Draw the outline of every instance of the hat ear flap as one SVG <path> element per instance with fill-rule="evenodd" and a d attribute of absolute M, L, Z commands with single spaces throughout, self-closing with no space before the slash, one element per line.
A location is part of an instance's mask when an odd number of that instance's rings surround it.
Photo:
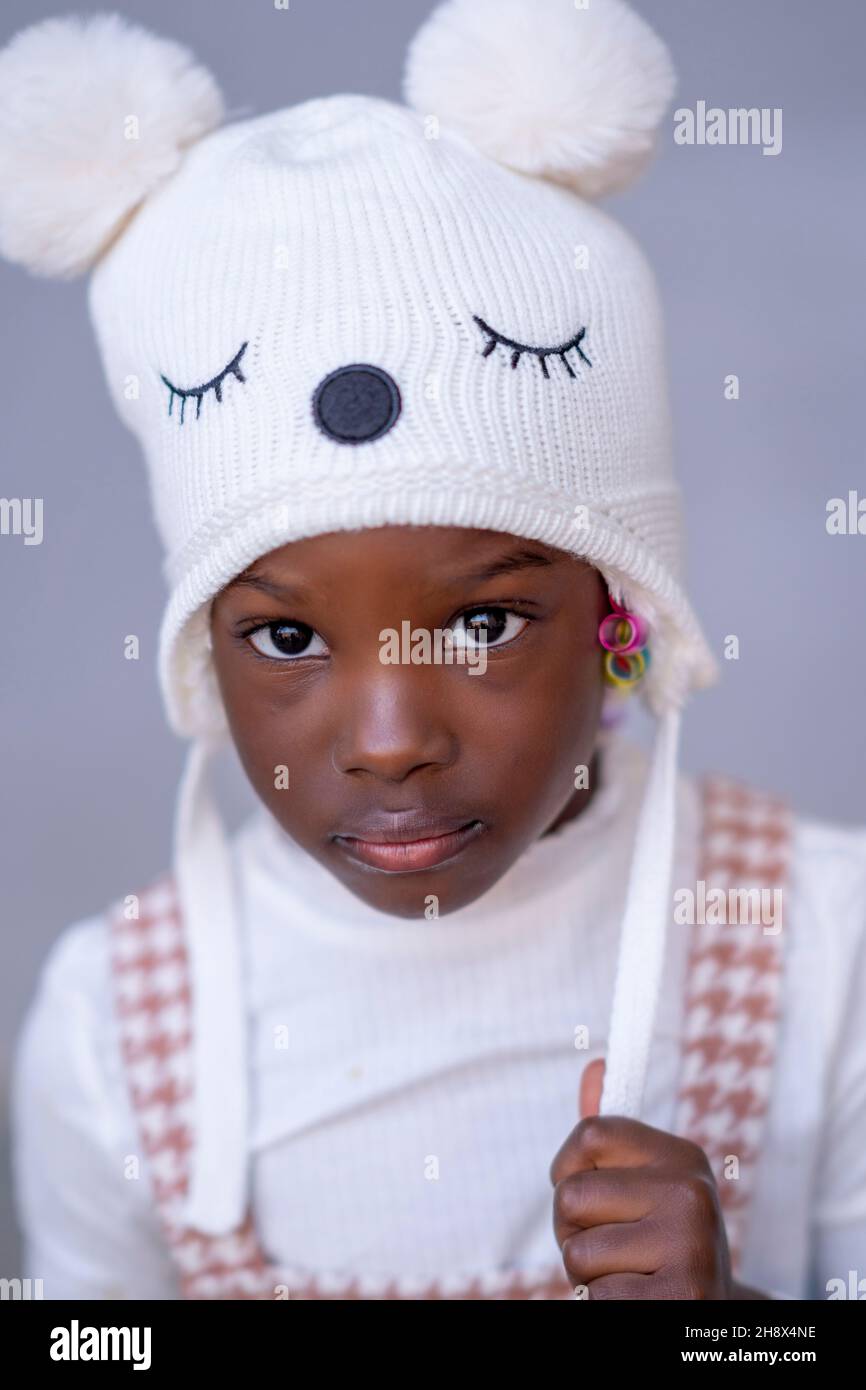
<path fill-rule="evenodd" d="M 39 275 L 69 278 L 90 268 L 118 233 L 136 207 L 178 168 L 186 148 L 221 123 L 225 107 L 214 79 L 181 44 L 160 38 L 112 13 L 49 19 L 18 32 L 0 53 L 0 254 Z"/>
<path fill-rule="evenodd" d="M 675 74 L 668 48 L 647 23 L 623 0 L 591 0 L 582 8 L 572 0 L 444 0 L 409 45 L 403 90 L 407 103 L 424 115 L 435 115 L 494 160 L 526 174 L 549 178 L 590 199 L 622 188 L 635 178 L 652 155 L 657 130 L 675 89 Z"/>

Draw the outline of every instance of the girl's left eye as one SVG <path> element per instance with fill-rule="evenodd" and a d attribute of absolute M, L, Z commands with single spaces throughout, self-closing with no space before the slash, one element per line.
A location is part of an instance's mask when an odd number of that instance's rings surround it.
<path fill-rule="evenodd" d="M 480 607 L 464 611 L 450 629 L 453 635 L 453 645 L 474 649 L 485 643 L 487 648 L 504 645 L 518 637 L 530 623 L 531 619 L 515 612 L 500 607 Z M 458 625 L 465 622 L 467 626 L 462 632 Z"/>
<path fill-rule="evenodd" d="M 328 650 L 322 638 L 308 625 L 298 622 L 275 622 L 261 626 L 245 634 L 250 643 L 261 655 L 280 661 L 290 661 L 305 657 L 326 655 Z M 316 649 L 316 643 L 320 644 L 320 649 Z"/>

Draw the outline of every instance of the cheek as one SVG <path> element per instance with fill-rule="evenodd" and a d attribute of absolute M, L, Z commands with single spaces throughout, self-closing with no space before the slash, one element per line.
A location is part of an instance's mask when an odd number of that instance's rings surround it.
<path fill-rule="evenodd" d="M 512 834 L 533 839 L 563 809 L 575 793 L 575 775 L 577 768 L 591 766 L 598 736 L 604 690 L 601 659 L 594 651 L 575 657 L 573 649 L 563 648 L 564 656 L 545 668 L 543 678 L 525 683 L 520 702 L 521 720 L 500 735 L 502 754 L 511 745 L 507 781 L 498 792 L 511 823 Z"/>
<path fill-rule="evenodd" d="M 463 764 L 510 814 L 519 815 L 534 804 L 552 804 L 572 785 L 574 765 L 590 761 L 599 728 L 603 691 L 601 655 L 593 648 L 576 650 L 573 641 L 546 648 L 544 661 L 520 665 L 519 679 L 515 679 L 514 668 L 489 662 L 486 674 L 469 679 L 479 685 L 455 712 Z"/>
<path fill-rule="evenodd" d="M 585 636 L 578 643 L 567 628 L 562 634 L 552 632 L 540 652 L 540 660 L 521 664 L 519 683 L 512 685 L 497 714 L 513 729 L 524 726 L 525 732 L 543 743 L 566 741 L 583 727 L 591 726 L 600 705 L 603 692 L 602 651 Z"/>
<path fill-rule="evenodd" d="M 293 782 L 297 775 L 297 763 L 293 743 L 286 738 L 286 721 L 265 717 L 259 711 L 256 717 L 238 719 L 231 717 L 229 721 L 237 752 L 251 783 L 260 796 L 270 804 L 274 796 L 279 794 L 276 781 L 280 768 L 287 768 Z"/>
<path fill-rule="evenodd" d="M 254 789 L 270 805 L 279 794 L 275 781 L 279 767 L 288 767 L 291 775 L 298 766 L 297 749 L 311 750 L 320 722 L 311 722 L 307 716 L 316 703 L 305 696 L 301 685 L 275 680 L 272 672 L 263 670 L 243 652 L 221 641 L 214 643 L 214 666 L 233 741 L 241 762 Z"/>

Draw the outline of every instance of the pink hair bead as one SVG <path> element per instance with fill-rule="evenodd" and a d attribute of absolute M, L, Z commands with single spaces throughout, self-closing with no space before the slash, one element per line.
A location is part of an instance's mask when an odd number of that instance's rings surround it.
<path fill-rule="evenodd" d="M 647 624 L 643 619 L 624 610 L 615 605 L 616 611 L 606 616 L 599 625 L 598 636 L 599 642 L 607 651 L 623 654 L 638 649 L 645 644 L 647 633 Z"/>

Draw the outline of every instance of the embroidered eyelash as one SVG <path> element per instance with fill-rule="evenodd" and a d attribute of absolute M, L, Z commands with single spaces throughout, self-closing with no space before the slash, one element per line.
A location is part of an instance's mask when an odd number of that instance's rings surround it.
<path fill-rule="evenodd" d="M 576 374 L 567 358 L 567 353 L 574 348 L 585 365 L 592 366 L 591 362 L 583 351 L 580 345 L 586 334 L 585 326 L 569 341 L 560 345 L 546 348 L 534 347 L 516 342 L 505 336 L 493 328 L 477 315 L 473 315 L 474 320 L 489 340 L 482 356 L 489 357 L 499 344 L 512 350 L 511 367 L 515 370 L 522 355 L 527 354 L 537 357 L 540 361 L 544 377 L 550 379 L 546 358 L 557 355 L 562 361 L 570 377 L 575 378 Z"/>
<path fill-rule="evenodd" d="M 218 402 L 222 403 L 222 383 L 228 375 L 233 374 L 242 384 L 247 380 L 238 365 L 249 343 L 244 342 L 232 360 L 224 369 L 208 382 L 193 388 L 178 388 L 164 376 L 160 374 L 162 380 L 170 391 L 168 413 L 171 417 L 175 395 L 181 399 L 180 424 L 184 424 L 184 415 L 186 400 L 191 397 L 196 398 L 196 420 L 200 415 L 202 397 L 213 388 Z"/>

